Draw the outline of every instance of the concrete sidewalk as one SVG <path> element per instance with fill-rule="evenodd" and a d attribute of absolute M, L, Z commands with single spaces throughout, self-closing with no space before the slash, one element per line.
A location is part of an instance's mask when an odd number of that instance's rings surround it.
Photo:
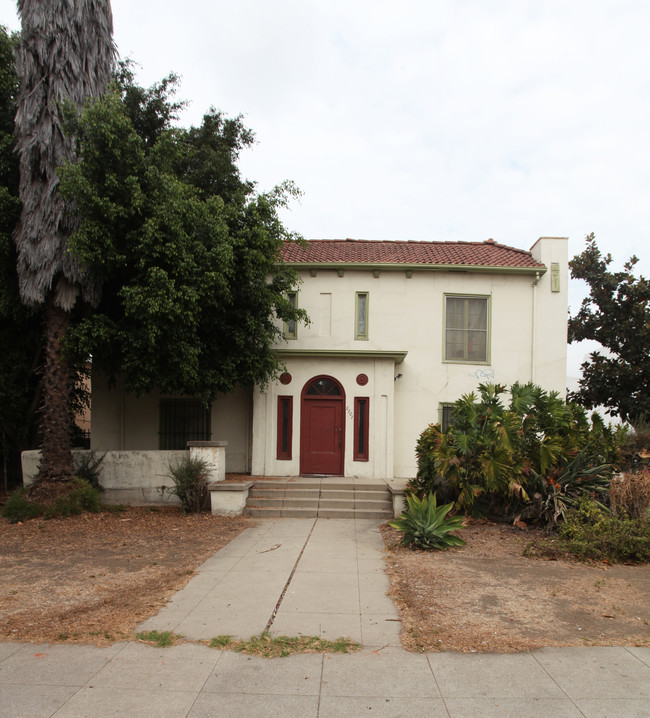
<path fill-rule="evenodd" d="M 105 648 L 70 645 L 43 646 L 0 643 L 0 715 L 4 718 L 105 718 L 109 717 L 176 718 L 249 718 L 258 714 L 268 718 L 336 718 L 344 716 L 439 718 L 605 718 L 648 718 L 650 714 L 650 648 L 549 648 L 523 654 L 410 654 L 394 647 L 345 655 L 306 654 L 268 660 L 187 643 L 162 650 L 134 642 Z"/>
<path fill-rule="evenodd" d="M 314 635 L 331 640 L 340 637 L 347 637 L 368 647 L 399 646 L 399 618 L 391 600 L 386 596 L 388 581 L 384 572 L 383 543 L 376 522 L 369 520 L 313 519 L 268 519 L 245 531 L 201 566 L 198 573 L 160 613 L 141 624 L 138 630 L 172 631 L 192 640 L 211 639 L 221 634 L 247 639 L 266 630 L 272 635 Z"/>
<path fill-rule="evenodd" d="M 494 717 L 605 718 L 650 718 L 650 648 L 549 648 L 521 654 L 409 654 L 399 647 L 399 623 L 391 602 L 385 595 L 388 583 L 383 571 L 382 542 L 377 528 L 369 521 L 313 519 L 267 520 L 246 531 L 212 557 L 160 613 L 140 626 L 141 630 L 172 630 L 193 641 L 227 634 L 247 638 L 268 628 L 271 634 L 316 635 L 331 639 L 345 635 L 364 644 L 364 650 L 351 654 L 306 654 L 268 660 L 188 642 L 164 650 L 138 643 L 121 643 L 105 648 L 71 645 L 0 644 L 0 718 L 52 717 L 245 718 L 260 714 L 266 717 L 334 718 L 338 716 L 484 718 Z"/>

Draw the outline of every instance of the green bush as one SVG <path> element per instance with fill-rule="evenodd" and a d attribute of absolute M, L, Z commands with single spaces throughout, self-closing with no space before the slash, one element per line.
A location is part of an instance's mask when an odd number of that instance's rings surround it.
<path fill-rule="evenodd" d="M 209 478 L 209 466 L 203 458 L 185 457 L 177 465 L 168 467 L 169 475 L 175 485 L 171 488 L 163 487 L 162 491 L 177 496 L 181 502 L 184 513 L 200 512 L 205 507 L 207 499 Z"/>
<path fill-rule="evenodd" d="M 566 512 L 565 521 L 558 526 L 557 537 L 534 543 L 527 548 L 526 554 L 556 557 L 561 556 L 571 556 L 584 560 L 607 561 L 611 563 L 650 563 L 650 519 L 631 519 L 624 516 L 616 516 L 592 499 L 585 496 Z"/>
<path fill-rule="evenodd" d="M 449 532 L 462 528 L 463 522 L 461 518 L 455 517 L 446 518 L 447 513 L 451 510 L 452 504 L 437 506 L 436 494 L 430 494 L 422 499 L 414 495 L 406 497 L 407 509 L 400 517 L 388 523 L 389 525 L 404 533 L 401 543 L 405 545 L 413 545 L 418 548 L 425 549 L 447 549 L 453 546 L 460 546 L 466 543 L 463 539 Z"/>
<path fill-rule="evenodd" d="M 420 496 L 435 492 L 446 502 L 454 502 L 457 508 L 474 515 L 492 514 L 513 517 L 520 514 L 544 522 L 555 522 L 581 493 L 595 492 L 603 501 L 607 501 L 609 483 L 619 452 L 623 434 L 606 426 L 596 414 L 589 421 L 582 407 L 564 402 L 556 392 L 547 392 L 535 385 L 514 383 L 509 390 L 509 405 L 504 404 L 505 386 L 479 384 L 479 394 L 466 394 L 454 404 L 452 410 L 453 423 L 444 433 L 438 424 L 431 424 L 420 436 L 416 448 L 418 463 L 417 477 L 409 483 L 409 491 Z"/>
<path fill-rule="evenodd" d="M 37 503 L 28 499 L 26 488 L 21 487 L 13 491 L 2 510 L 2 516 L 8 519 L 13 523 L 24 521 L 40 516 L 44 513 L 44 508 Z"/>
<path fill-rule="evenodd" d="M 99 491 L 84 479 L 76 477 L 69 482 L 68 491 L 57 497 L 52 505 L 45 510 L 45 518 L 48 519 L 58 517 L 67 517 L 80 514 L 84 511 L 96 513 L 101 509 L 101 503 Z"/>

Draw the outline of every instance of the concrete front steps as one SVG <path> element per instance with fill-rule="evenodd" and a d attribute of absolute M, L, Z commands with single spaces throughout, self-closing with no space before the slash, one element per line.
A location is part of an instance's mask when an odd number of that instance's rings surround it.
<path fill-rule="evenodd" d="M 352 518 L 380 520 L 387 520 L 393 517 L 393 506 L 391 494 L 385 482 L 326 478 L 322 479 L 300 478 L 281 481 L 266 480 L 256 482 L 250 490 L 244 511 L 244 515 L 261 518 L 289 517 L 298 518 Z"/>

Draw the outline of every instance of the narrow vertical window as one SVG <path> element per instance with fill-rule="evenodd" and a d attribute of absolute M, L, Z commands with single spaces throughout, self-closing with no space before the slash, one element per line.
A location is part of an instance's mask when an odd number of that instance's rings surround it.
<path fill-rule="evenodd" d="M 357 292 L 356 295 L 355 320 L 355 339 L 360 340 L 368 340 L 368 312 L 369 296 L 368 292 Z"/>
<path fill-rule="evenodd" d="M 369 461 L 369 449 L 368 445 L 369 433 L 369 397 L 356 397 L 354 408 L 354 454 L 353 459 L 357 461 Z"/>
<path fill-rule="evenodd" d="M 284 335 L 286 339 L 297 339 L 297 323 L 295 319 L 291 319 L 284 323 Z M 290 305 L 294 310 L 298 306 L 297 301 L 297 292 L 290 292 L 286 295 Z"/>
<path fill-rule="evenodd" d="M 453 404 L 440 404 L 440 417 L 441 431 L 446 432 L 449 427 L 453 425 L 453 413 L 452 415 L 453 408 Z"/>
<path fill-rule="evenodd" d="M 290 460 L 292 457 L 292 412 L 293 397 L 289 396 L 278 396 L 278 403 L 277 430 L 277 459 L 284 460 Z"/>

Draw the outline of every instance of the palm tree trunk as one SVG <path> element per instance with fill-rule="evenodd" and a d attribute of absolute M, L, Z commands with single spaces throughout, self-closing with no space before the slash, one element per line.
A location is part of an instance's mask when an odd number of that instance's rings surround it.
<path fill-rule="evenodd" d="M 43 399 L 41 410 L 42 456 L 37 482 L 65 481 L 72 477 L 73 471 L 72 455 L 70 449 L 70 434 L 72 418 L 69 410 L 70 381 L 71 371 L 62 351 L 62 340 L 70 320 L 70 314 L 55 303 L 54 296 L 50 295 L 46 303 L 45 348 L 45 362 L 42 381 Z"/>

